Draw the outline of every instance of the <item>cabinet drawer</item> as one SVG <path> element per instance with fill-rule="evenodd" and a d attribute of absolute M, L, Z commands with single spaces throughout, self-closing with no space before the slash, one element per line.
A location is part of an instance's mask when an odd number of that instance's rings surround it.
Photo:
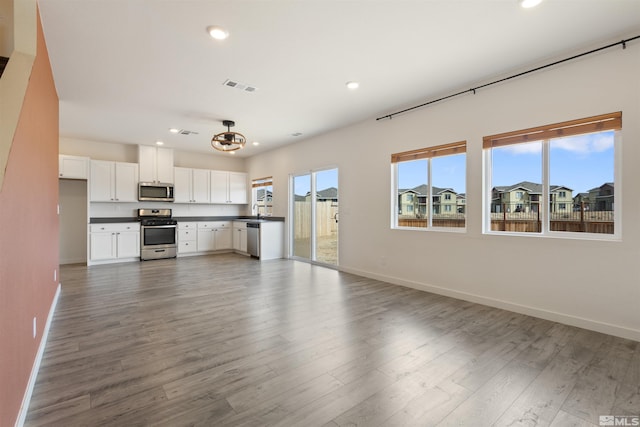
<path fill-rule="evenodd" d="M 215 228 L 216 222 L 198 222 L 197 224 L 197 228 L 200 229 L 211 229 Z"/>
<path fill-rule="evenodd" d="M 90 232 L 113 232 L 136 231 L 140 231 L 140 223 L 103 223 L 101 224 L 90 224 Z"/>
<path fill-rule="evenodd" d="M 186 229 L 194 229 L 194 231 L 197 227 L 198 222 L 178 222 L 178 228 L 179 230 Z"/>
<path fill-rule="evenodd" d="M 178 244 L 178 253 L 185 254 L 183 253 L 196 252 L 197 250 L 197 246 L 195 241 L 180 241 Z"/>
<path fill-rule="evenodd" d="M 236 229 L 246 229 L 247 225 L 247 222 L 241 221 L 236 221 L 231 225 Z"/>
<path fill-rule="evenodd" d="M 187 230 L 181 229 L 182 230 L 178 230 L 178 238 L 179 242 L 190 241 L 194 241 L 196 240 L 197 232 L 196 230 L 192 230 L 188 229 Z"/>

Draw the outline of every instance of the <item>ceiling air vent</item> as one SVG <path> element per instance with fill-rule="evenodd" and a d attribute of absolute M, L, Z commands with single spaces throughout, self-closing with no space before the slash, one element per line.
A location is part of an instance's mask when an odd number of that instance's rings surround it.
<path fill-rule="evenodd" d="M 258 89 L 256 87 L 236 81 L 230 79 L 226 79 L 223 85 L 240 90 L 247 92 L 254 92 Z"/>
<path fill-rule="evenodd" d="M 179 131 L 179 134 L 184 135 L 196 135 L 199 133 L 197 132 L 183 129 Z"/>

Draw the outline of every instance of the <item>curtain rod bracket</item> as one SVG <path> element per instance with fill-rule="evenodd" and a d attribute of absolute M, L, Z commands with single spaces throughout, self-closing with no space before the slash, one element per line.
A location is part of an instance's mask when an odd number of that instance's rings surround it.
<path fill-rule="evenodd" d="M 476 90 L 477 89 L 473 88 L 469 90 L 472 91 L 474 95 L 476 94 Z"/>
<path fill-rule="evenodd" d="M 626 49 L 626 40 L 622 40 L 621 42 L 623 50 Z"/>

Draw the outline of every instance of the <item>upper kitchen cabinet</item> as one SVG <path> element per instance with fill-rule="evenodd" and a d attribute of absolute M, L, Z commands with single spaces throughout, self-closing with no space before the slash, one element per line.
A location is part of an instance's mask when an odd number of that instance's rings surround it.
<path fill-rule="evenodd" d="M 247 204 L 247 174 L 239 172 L 215 171 L 211 171 L 211 203 L 220 204 Z"/>
<path fill-rule="evenodd" d="M 74 179 L 88 179 L 89 161 L 89 157 L 84 157 L 65 155 L 59 155 L 59 178 Z"/>
<path fill-rule="evenodd" d="M 149 146 L 138 145 L 139 163 L 139 182 L 162 183 L 174 183 L 174 154 L 173 149 Z"/>
<path fill-rule="evenodd" d="M 210 180 L 209 176 L 210 170 L 198 169 L 175 167 L 174 170 L 175 181 L 174 186 L 174 203 L 209 203 L 209 198 L 210 194 L 209 187 Z"/>
<path fill-rule="evenodd" d="M 91 160 L 90 165 L 90 202 L 137 202 L 138 172 L 138 164 L 118 162 Z"/>

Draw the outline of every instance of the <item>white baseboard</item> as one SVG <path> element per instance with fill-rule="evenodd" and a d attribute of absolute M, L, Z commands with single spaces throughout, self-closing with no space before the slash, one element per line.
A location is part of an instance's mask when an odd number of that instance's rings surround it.
<path fill-rule="evenodd" d="M 49 331 L 52 320 L 61 290 L 61 286 L 59 282 L 56 290 L 48 315 L 34 363 L 31 372 L 26 391 L 25 392 L 20 410 L 15 425 L 17 427 L 22 427 L 25 421 L 30 402 L 42 358 L 45 349 Z"/>
<path fill-rule="evenodd" d="M 552 311 L 474 294 L 454 290 L 431 285 L 373 273 L 346 267 L 340 267 L 341 271 L 397 285 L 445 296 L 485 305 L 552 321 L 595 331 L 619 337 L 636 341 L 640 341 L 640 330 L 633 329 L 585 318 Z"/>

